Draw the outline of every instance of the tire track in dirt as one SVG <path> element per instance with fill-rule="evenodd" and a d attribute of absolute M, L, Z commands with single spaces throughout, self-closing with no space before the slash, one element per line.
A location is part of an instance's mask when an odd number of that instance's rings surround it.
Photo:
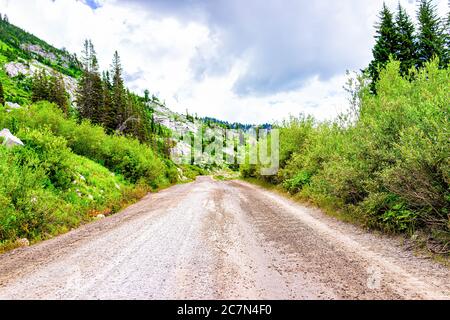
<path fill-rule="evenodd" d="M 0 298 L 7 299 L 418 299 L 450 298 L 450 270 L 432 262 L 413 255 L 392 238 L 370 234 L 354 226 L 337 221 L 316 210 L 300 205 L 278 195 L 240 181 L 220 182 L 201 176 L 193 183 L 175 186 L 155 194 L 150 194 L 141 201 L 113 216 L 97 221 L 45 242 L 0 255 Z"/>

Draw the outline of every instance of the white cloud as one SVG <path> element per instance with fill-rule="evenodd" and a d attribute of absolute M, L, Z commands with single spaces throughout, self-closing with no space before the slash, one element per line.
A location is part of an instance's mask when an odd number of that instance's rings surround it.
<path fill-rule="evenodd" d="M 8 14 L 12 22 L 58 47 L 64 47 L 73 52 L 80 52 L 84 38 L 91 38 L 95 44 L 103 70 L 108 68 L 114 51 L 119 50 L 127 76 L 127 86 L 140 93 L 147 88 L 167 101 L 168 106 L 183 113 L 188 107 L 191 113 L 247 123 L 265 122 L 282 119 L 290 114 L 309 113 L 321 119 L 328 119 L 347 108 L 346 94 L 342 88 L 345 82 L 344 68 L 365 68 L 371 57 L 373 26 L 383 0 L 371 0 L 354 7 L 353 20 L 337 16 L 333 19 L 334 27 L 312 33 L 308 30 L 284 30 L 283 36 L 291 38 L 278 43 L 301 41 L 314 48 L 319 36 L 325 37 L 337 54 L 346 55 L 325 79 L 314 76 L 315 58 L 311 57 L 307 79 L 303 80 L 302 86 L 271 92 L 265 95 L 251 95 L 239 96 L 235 94 L 235 87 L 239 79 L 247 79 L 251 70 L 267 60 L 257 61 L 258 57 L 250 48 L 238 54 L 225 50 L 224 45 L 230 35 L 213 26 L 204 19 L 182 19 L 175 14 L 160 14 L 157 8 L 143 7 L 126 1 L 108 0 L 96 1 L 101 6 L 94 11 L 82 1 L 70 0 L 0 0 L 1 11 Z M 274 59 L 296 59 L 285 51 L 297 47 L 293 44 L 274 53 L 271 57 L 274 65 L 278 62 Z M 413 15 L 415 6 L 406 0 L 401 0 Z M 324 57 L 333 56 L 333 52 L 310 52 Z M 443 13 L 446 8 L 446 0 L 439 0 L 439 8 Z M 387 0 L 388 4 L 394 8 L 398 0 Z M 245 30 L 248 34 L 257 36 L 258 32 Z M 332 60 L 319 68 L 331 66 Z M 331 30 L 338 30 L 333 35 L 327 34 Z M 340 8 L 341 12 L 348 12 L 347 8 Z M 273 14 L 283 15 L 282 11 Z M 281 68 L 285 73 L 291 71 Z M 312 54 L 305 49 L 305 54 Z M 273 72 L 268 67 L 267 72 Z M 251 29 L 251 25 L 244 26 Z"/>

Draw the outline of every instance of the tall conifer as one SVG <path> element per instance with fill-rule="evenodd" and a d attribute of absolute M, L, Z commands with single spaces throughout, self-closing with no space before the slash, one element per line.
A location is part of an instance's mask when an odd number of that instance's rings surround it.
<path fill-rule="evenodd" d="M 110 124 L 117 129 L 126 121 L 126 101 L 124 83 L 122 76 L 122 68 L 120 58 L 117 50 L 114 54 L 112 65 L 112 76 L 113 74 L 112 83 L 112 118 L 113 122 Z"/>
<path fill-rule="evenodd" d="M 417 18 L 419 23 L 418 34 L 418 48 L 417 52 L 418 58 L 418 65 L 419 67 L 423 66 L 425 62 L 429 61 L 435 57 L 439 57 L 441 65 L 445 65 L 445 38 L 441 20 L 437 13 L 436 7 L 431 0 L 421 0 L 417 12 Z"/>
<path fill-rule="evenodd" d="M 400 69 L 403 75 L 407 74 L 410 68 L 416 66 L 417 58 L 416 54 L 415 33 L 415 28 L 413 23 L 411 19 L 408 15 L 404 8 L 403 9 L 399 3 L 396 19 L 397 50 L 396 56 L 401 63 Z"/>
<path fill-rule="evenodd" d="M 375 90 L 375 84 L 379 77 L 379 70 L 383 68 L 387 63 L 392 55 L 395 59 L 398 46 L 398 38 L 393 15 L 385 3 L 379 15 L 380 22 L 376 26 L 376 37 L 375 35 L 376 43 L 373 52 L 374 59 L 370 64 L 368 69 L 372 82 L 372 89 Z"/>

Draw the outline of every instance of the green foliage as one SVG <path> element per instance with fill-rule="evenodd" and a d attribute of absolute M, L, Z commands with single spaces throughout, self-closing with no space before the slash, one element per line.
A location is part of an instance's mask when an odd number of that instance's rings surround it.
<path fill-rule="evenodd" d="M 7 149 L 0 145 L 0 202 L 2 209 L 0 213 L 0 247 L 19 238 L 27 238 L 31 240 L 37 240 L 51 236 L 75 227 L 82 222 L 90 219 L 89 213 L 95 210 L 109 210 L 116 204 L 118 208 L 125 197 L 125 192 L 132 188 L 119 177 L 112 176 L 108 170 L 84 158 L 76 156 L 65 145 L 64 139 L 53 136 L 49 131 L 25 130 L 18 133 L 27 144 L 25 148 Z"/>
<path fill-rule="evenodd" d="M 76 56 L 69 53 L 64 49 L 57 49 L 33 35 L 19 28 L 7 21 L 0 19 L 0 41 L 8 46 L 0 46 L 0 55 L 6 57 L 8 61 L 14 61 L 20 58 L 29 61 L 34 59 L 44 64 L 61 73 L 74 77 L 78 77 L 81 72 L 80 64 Z M 36 46 L 36 48 L 40 48 L 39 52 L 36 50 L 29 50 L 29 46 Z"/>
<path fill-rule="evenodd" d="M 373 49 L 373 59 L 367 70 L 372 82 L 371 88 L 372 92 L 376 92 L 375 85 L 379 78 L 380 71 L 384 68 L 391 58 L 400 61 L 400 73 L 405 76 L 409 75 L 410 69 L 416 67 L 422 67 L 427 62 L 435 58 L 439 58 L 439 65 L 444 68 L 450 63 L 450 47 L 448 43 L 450 35 L 450 19 L 447 21 L 438 16 L 437 10 L 432 0 L 420 0 L 417 11 L 417 21 L 418 19 L 417 31 L 411 19 L 403 8 L 399 4 L 397 13 L 395 17 L 384 3 L 379 16 L 380 21 L 376 26 L 376 43 Z"/>
<path fill-rule="evenodd" d="M 86 121 L 79 124 L 73 119 L 66 119 L 61 111 L 56 109 L 53 105 L 46 102 L 42 102 L 23 110 L 19 110 L 6 114 L 0 115 L 0 126 L 11 128 L 12 121 L 18 123 L 18 128 L 28 128 L 39 129 L 48 128 L 55 135 L 64 138 L 67 142 L 68 147 L 76 154 L 83 156 L 103 165 L 112 171 L 125 177 L 129 182 L 136 183 L 142 179 L 146 184 L 155 187 L 167 183 L 167 179 L 166 175 L 167 165 L 153 152 L 151 148 L 139 142 L 138 140 L 121 136 L 113 136 L 107 135 L 102 127 L 93 125 Z"/>
<path fill-rule="evenodd" d="M 67 115 L 69 111 L 69 99 L 67 91 L 65 89 L 65 85 L 61 75 L 47 75 L 47 72 L 43 69 L 34 74 L 32 81 L 32 102 L 43 101 L 43 100 L 51 102 L 56 104 Z"/>
<path fill-rule="evenodd" d="M 242 164 L 240 167 L 240 173 L 243 178 L 253 178 L 258 177 L 256 164 L 254 165 L 246 163 L 247 164 Z"/>
<path fill-rule="evenodd" d="M 91 41 L 86 40 L 84 45 L 83 56 L 83 73 L 79 80 L 78 84 L 76 100 L 79 114 L 82 119 L 89 119 L 95 124 L 105 124 L 105 121 L 108 116 L 104 107 L 104 86 L 101 79 L 95 50 Z"/>
<path fill-rule="evenodd" d="M 396 28 L 397 42 L 395 55 L 397 59 L 401 62 L 400 71 L 402 75 L 408 75 L 410 69 L 414 68 L 417 60 L 417 56 L 415 44 L 415 28 L 413 23 L 411 19 L 406 12 L 404 8 L 403 9 L 399 3 L 396 19 Z"/>
<path fill-rule="evenodd" d="M 134 136 L 142 142 L 152 142 L 155 132 L 154 130 L 155 126 L 152 120 L 152 114 L 146 104 L 149 100 L 148 94 L 143 98 L 132 93 L 125 88 L 124 82 L 122 74 L 123 72 L 119 56 L 116 50 L 113 60 L 111 73 L 112 79 L 109 72 L 104 72 L 102 76 L 100 75 L 96 53 L 92 41 L 86 40 L 84 45 L 83 58 L 83 73 L 79 80 L 77 94 L 77 103 L 80 119 L 89 119 L 92 123 L 102 125 L 108 133 L 116 133 Z M 160 131 L 156 135 L 163 135 Z"/>
<path fill-rule="evenodd" d="M 418 45 L 417 51 L 418 57 L 418 65 L 421 66 L 435 57 L 439 57 L 441 65 L 445 65 L 446 62 L 444 57 L 446 56 L 445 51 L 445 36 L 443 31 L 443 27 L 441 19 L 437 13 L 437 9 L 432 0 L 421 0 L 417 14 L 417 18 L 419 22 Z"/>
<path fill-rule="evenodd" d="M 383 68 L 389 60 L 391 56 L 396 54 L 398 45 L 398 39 L 397 30 L 395 26 L 394 17 L 392 13 L 384 3 L 381 11 L 379 16 L 380 22 L 376 26 L 376 43 L 373 50 L 373 56 L 374 58 L 368 69 L 374 84 L 378 80 L 379 76 L 379 70 Z"/>
<path fill-rule="evenodd" d="M 144 195 L 150 190 L 176 183 L 179 178 L 178 168 L 169 160 L 160 156 L 168 150 L 171 132 L 150 122 L 154 111 L 146 105 L 149 101 L 149 91 L 143 99 L 126 89 L 123 82 L 120 62 L 117 52 L 114 59 L 112 80 L 107 71 L 101 78 L 98 68 L 98 63 L 92 43 L 87 41 L 83 67 L 74 55 L 56 49 L 30 34 L 1 19 L 0 24 L 0 65 L 13 61 L 29 65 L 31 60 L 37 60 L 50 67 L 50 73 L 42 70 L 29 77 L 22 75 L 12 78 L 0 67 L 0 127 L 9 129 L 24 142 L 25 146 L 8 149 L 0 143 L 0 236 L 0 251 L 7 247 L 13 247 L 17 238 L 27 238 L 32 241 L 48 238 L 90 220 L 99 213 L 110 214 Z M 78 109 L 70 109 L 68 95 L 60 72 L 79 79 L 80 86 L 77 98 Z M 23 108 L 7 112 L 3 106 L 5 101 L 18 102 Z M 194 167 L 189 167 L 188 174 L 194 176 L 198 173 Z"/>
<path fill-rule="evenodd" d="M 14 242 L 18 238 L 26 237 L 31 240 L 39 240 L 65 231 L 91 219 L 97 213 L 109 213 L 117 211 L 125 204 L 142 196 L 152 188 L 156 188 L 177 182 L 178 176 L 177 167 L 169 160 L 162 160 L 147 146 L 124 136 L 108 136 L 102 127 L 91 125 L 88 121 L 78 124 L 76 120 L 66 118 L 62 111 L 54 105 L 47 102 L 41 102 L 27 108 L 6 112 L 0 109 L 0 126 L 8 128 L 24 142 L 25 146 L 8 149 L 0 145 L 0 205 L 2 209 L 0 213 L 0 248 Z"/>
<path fill-rule="evenodd" d="M 193 165 L 182 165 L 181 167 L 184 176 L 191 180 L 196 180 L 194 179 L 198 176 L 205 175 L 208 173 L 205 170 L 197 166 Z"/>
<path fill-rule="evenodd" d="M 311 179 L 311 174 L 305 171 L 301 171 L 292 178 L 288 179 L 283 182 L 283 187 L 291 193 L 295 193 L 299 192 L 302 188 L 310 183 Z"/>
<path fill-rule="evenodd" d="M 367 226 L 395 232 L 412 232 L 418 229 L 427 230 L 441 241 L 448 241 L 450 229 L 450 108 L 450 68 L 440 69 L 438 61 L 429 62 L 419 71 L 413 71 L 413 79 L 400 76 L 401 62 L 391 61 L 382 72 L 376 86 L 377 95 L 371 94 L 365 79 L 360 80 L 358 117 L 354 122 L 343 124 L 338 120 L 333 123 L 315 123 L 310 119 L 302 117 L 281 124 L 281 169 L 278 175 L 278 182 L 290 192 L 319 204 L 349 213 Z M 251 166 L 244 165 L 240 168 L 245 178 L 257 175 Z"/>
<path fill-rule="evenodd" d="M 2 83 L 4 93 L 4 97 L 5 101 L 14 102 L 22 105 L 26 104 L 30 102 L 31 90 L 31 82 L 29 78 L 20 77 L 16 77 L 12 78 L 8 77 L 5 71 L 0 67 L 0 83 Z M 2 65 L 7 62 L 7 60 L 0 50 L 0 65 Z M 7 46 L 0 41 L 0 48 L 4 48 Z"/>
<path fill-rule="evenodd" d="M 300 150 L 305 147 L 308 143 L 315 123 L 314 118 L 310 117 L 301 116 L 298 118 L 291 117 L 288 121 L 284 121 L 280 126 L 280 162 L 283 167 L 291 158 L 294 152 L 301 153 Z"/>

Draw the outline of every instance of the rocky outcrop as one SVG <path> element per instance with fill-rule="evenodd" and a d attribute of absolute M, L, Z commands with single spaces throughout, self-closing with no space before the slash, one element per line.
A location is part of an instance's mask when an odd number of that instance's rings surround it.
<path fill-rule="evenodd" d="M 7 75 L 12 78 L 19 76 L 19 75 L 32 76 L 38 71 L 43 69 L 47 71 L 48 73 L 55 74 L 56 71 L 49 67 L 37 61 L 33 61 L 28 64 L 26 64 L 19 62 L 10 62 L 4 65 L 4 69 Z M 73 100 L 74 102 L 77 88 L 77 80 L 67 75 L 61 74 L 65 85 L 66 90 L 68 93 L 72 102 Z"/>
<path fill-rule="evenodd" d="M 3 145 L 7 146 L 8 147 L 20 146 L 24 146 L 23 142 L 18 138 L 11 133 L 9 129 L 2 129 L 4 130 L 0 131 L 0 138 L 4 139 L 3 140 Z"/>
<path fill-rule="evenodd" d="M 20 75 L 25 75 L 27 76 L 31 74 L 29 66 L 19 62 L 10 62 L 4 65 L 4 69 L 6 73 L 9 77 L 16 77 Z"/>
<path fill-rule="evenodd" d="M 31 52 L 51 61 L 55 61 L 57 58 L 54 54 L 50 52 L 51 53 L 48 52 L 38 45 L 30 44 L 23 44 L 22 43 L 21 48 L 27 51 Z"/>

